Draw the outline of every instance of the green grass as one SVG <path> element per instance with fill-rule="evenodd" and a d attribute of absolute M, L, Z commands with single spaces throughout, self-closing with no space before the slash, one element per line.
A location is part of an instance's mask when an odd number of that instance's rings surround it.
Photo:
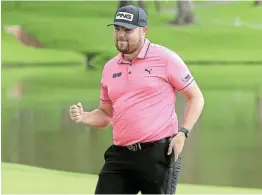
<path fill-rule="evenodd" d="M 97 176 L 95 175 L 81 174 L 65 172 L 60 171 L 43 169 L 21 165 L 5 163 L 2 163 L 2 193 L 7 194 L 19 194 L 23 193 L 28 194 L 93 194 L 97 180 Z M 188 194 L 195 193 L 203 194 L 224 193 L 229 194 L 250 193 L 248 194 L 262 193 L 261 189 L 236 188 L 230 187 L 204 186 L 199 185 L 179 184 L 177 191 L 178 194 Z"/>
<path fill-rule="evenodd" d="M 12 64 L 16 65 L 29 63 L 36 66 L 40 63 L 73 63 L 77 65 L 78 64 L 80 65 L 85 63 L 85 56 L 79 53 L 74 52 L 70 51 L 63 51 L 55 49 L 49 49 L 43 48 L 39 49 L 24 45 L 13 37 L 4 32 L 3 34 L 2 32 L 2 47 L 3 49 L 1 55 L 2 53 L 2 63 L 7 65 L 11 63 Z"/>
<path fill-rule="evenodd" d="M 201 18 L 199 19 L 205 19 L 200 16 L 204 16 L 208 14 L 211 18 L 216 18 L 227 19 L 233 21 L 237 18 L 235 17 L 240 17 L 241 20 L 245 22 L 257 23 L 261 23 L 262 18 L 261 17 L 261 7 L 256 7 L 253 5 L 253 1 L 247 1 L 239 3 L 223 4 L 219 5 L 210 7 L 207 10 L 205 7 L 201 7 L 197 9 L 197 15 L 198 13 Z M 223 12 L 220 11 L 223 10 Z"/>
<path fill-rule="evenodd" d="M 182 28 L 170 27 L 165 23 L 175 17 L 170 14 L 159 14 L 154 11 L 153 6 L 153 1 L 149 3 L 149 31 L 148 36 L 152 41 L 166 46 L 178 52 L 186 60 L 219 60 L 232 61 L 237 60 L 262 61 L 260 53 L 262 43 L 260 37 L 260 31 L 246 28 L 238 28 L 221 24 L 217 24 L 211 21 L 218 18 L 233 20 L 238 16 L 249 22 L 251 18 L 255 18 L 255 22 L 261 23 L 261 10 L 250 5 L 250 2 L 241 2 L 230 5 L 204 8 L 198 9 L 196 11 L 197 16 L 200 20 L 200 25 L 195 25 L 190 27 Z M 105 26 L 113 20 L 112 16 L 117 6 L 116 2 L 62 2 L 28 2 L 21 3 L 21 7 L 14 7 L 10 6 L 4 9 L 2 14 L 3 24 L 21 24 L 29 33 L 34 35 L 44 45 L 49 48 L 56 48 L 81 52 L 94 51 L 100 51 L 107 52 L 112 56 L 115 52 L 112 40 L 112 29 Z M 103 7 L 110 7 L 107 11 L 103 11 Z M 97 17 L 98 14 L 103 14 L 102 17 Z M 50 5 L 49 9 L 42 8 Z"/>

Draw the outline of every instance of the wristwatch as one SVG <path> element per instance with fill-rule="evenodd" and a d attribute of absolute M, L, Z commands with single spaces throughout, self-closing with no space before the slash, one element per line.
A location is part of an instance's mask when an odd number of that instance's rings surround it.
<path fill-rule="evenodd" d="M 189 135 L 189 130 L 188 130 L 185 128 L 181 127 L 179 131 L 179 132 L 183 132 L 185 135 L 187 139 Z"/>

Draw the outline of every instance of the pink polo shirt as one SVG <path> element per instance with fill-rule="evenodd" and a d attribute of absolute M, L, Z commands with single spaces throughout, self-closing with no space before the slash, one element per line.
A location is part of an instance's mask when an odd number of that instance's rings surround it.
<path fill-rule="evenodd" d="M 100 101 L 104 104 L 112 104 L 113 110 L 112 126 L 113 130 L 113 143 L 116 145 L 126 146 L 131 144 L 158 140 L 176 134 L 178 130 L 178 122 L 175 110 L 176 96 L 176 91 L 180 91 L 185 90 L 195 81 L 189 70 L 181 58 L 174 52 L 162 46 L 151 43 L 147 38 L 144 46 L 136 59 L 131 62 L 124 61 L 121 54 L 119 54 L 105 64 L 102 75 L 101 84 L 101 90 Z"/>

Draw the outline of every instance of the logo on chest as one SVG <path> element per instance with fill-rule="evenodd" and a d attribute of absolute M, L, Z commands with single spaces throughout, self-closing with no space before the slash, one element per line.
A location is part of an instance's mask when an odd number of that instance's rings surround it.
<path fill-rule="evenodd" d="M 145 71 L 149 73 L 150 74 L 151 74 L 152 68 L 151 69 L 147 69 L 146 67 Z"/>
<path fill-rule="evenodd" d="M 114 73 L 112 76 L 112 78 L 121 77 L 122 73 L 123 72 L 118 72 L 120 73 Z"/>

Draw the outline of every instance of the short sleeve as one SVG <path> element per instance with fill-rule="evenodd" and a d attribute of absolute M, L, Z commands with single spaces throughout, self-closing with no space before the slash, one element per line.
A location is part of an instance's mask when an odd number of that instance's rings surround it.
<path fill-rule="evenodd" d="M 102 74 L 102 76 L 100 84 L 100 103 L 105 104 L 110 104 L 112 103 L 108 95 L 108 90 L 104 82 L 105 78 L 104 79 L 104 74 Z"/>
<path fill-rule="evenodd" d="M 171 55 L 168 56 L 167 65 L 167 79 L 170 84 L 174 87 L 176 91 L 183 91 L 195 82 L 195 80 L 193 77 L 193 76 L 187 66 L 184 62 L 179 55 L 174 52 L 172 52 Z"/>

